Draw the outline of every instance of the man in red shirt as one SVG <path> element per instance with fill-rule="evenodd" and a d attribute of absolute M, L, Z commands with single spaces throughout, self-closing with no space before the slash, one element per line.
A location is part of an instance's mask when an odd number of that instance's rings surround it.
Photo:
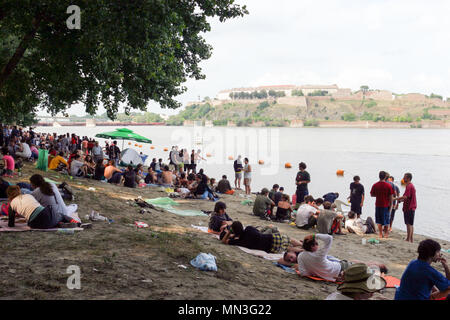
<path fill-rule="evenodd" d="M 389 235 L 390 215 L 391 207 L 392 207 L 394 191 L 390 184 L 385 181 L 387 176 L 385 171 L 380 171 L 379 174 L 380 181 L 373 185 L 370 193 L 372 197 L 376 197 L 376 201 L 375 203 L 376 209 L 375 216 L 376 224 L 378 225 L 379 235 L 380 238 L 387 238 Z M 383 233 L 383 228 L 384 230 L 384 236 Z"/>
<path fill-rule="evenodd" d="M 406 189 L 403 196 L 394 199 L 404 203 L 403 204 L 404 219 L 407 229 L 407 236 L 406 241 L 413 242 L 413 228 L 415 213 L 417 207 L 416 194 L 416 190 L 413 184 L 411 183 L 412 179 L 412 173 L 405 173 L 403 179 L 406 185 Z"/>

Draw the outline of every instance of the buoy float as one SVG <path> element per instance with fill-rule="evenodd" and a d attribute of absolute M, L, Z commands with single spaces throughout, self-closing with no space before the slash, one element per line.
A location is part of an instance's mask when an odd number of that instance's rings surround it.
<path fill-rule="evenodd" d="M 344 170 L 337 170 L 336 175 L 340 176 L 344 176 Z"/>
<path fill-rule="evenodd" d="M 231 155 L 230 157 L 229 155 L 228 160 L 233 160 L 234 159 Z"/>
<path fill-rule="evenodd" d="M 263 160 L 259 160 L 258 162 L 261 166 L 262 164 L 263 166 L 264 162 Z"/>
<path fill-rule="evenodd" d="M 139 144 L 135 144 L 135 147 L 139 146 L 137 145 Z"/>
<path fill-rule="evenodd" d="M 209 153 L 207 153 L 206 155 L 207 157 L 211 157 L 213 156 Z"/>
<path fill-rule="evenodd" d="M 139 148 L 142 148 L 142 145 L 139 145 Z"/>
<path fill-rule="evenodd" d="M 131 142 L 129 142 L 128 145 L 131 145 Z"/>
<path fill-rule="evenodd" d="M 156 148 L 153 146 L 151 146 L 152 151 L 154 149 Z"/>
<path fill-rule="evenodd" d="M 406 185 L 405 181 L 404 180 L 403 178 L 401 181 L 401 185 Z"/>
<path fill-rule="evenodd" d="M 168 148 L 164 148 L 164 151 L 168 151 Z"/>
<path fill-rule="evenodd" d="M 292 168 L 292 167 L 291 163 L 286 163 L 285 166 L 285 168 Z"/>

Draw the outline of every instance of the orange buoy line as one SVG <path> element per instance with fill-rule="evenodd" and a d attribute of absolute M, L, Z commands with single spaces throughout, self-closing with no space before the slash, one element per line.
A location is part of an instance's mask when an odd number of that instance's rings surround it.
<path fill-rule="evenodd" d="M 292 167 L 291 163 L 286 163 L 285 166 L 285 168 L 289 168 L 287 169 L 291 168 L 292 168 Z"/>
<path fill-rule="evenodd" d="M 344 170 L 337 170 L 336 175 L 340 176 L 344 176 Z"/>

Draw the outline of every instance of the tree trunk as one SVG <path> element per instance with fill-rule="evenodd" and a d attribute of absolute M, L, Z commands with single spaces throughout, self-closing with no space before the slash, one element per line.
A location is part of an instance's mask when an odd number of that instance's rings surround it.
<path fill-rule="evenodd" d="M 26 34 L 17 48 L 14 54 L 6 65 L 2 70 L 0 74 L 0 89 L 2 88 L 6 80 L 12 73 L 16 67 L 23 56 L 29 44 L 34 38 L 42 18 L 40 14 L 39 14 L 33 18 L 32 29 Z"/>

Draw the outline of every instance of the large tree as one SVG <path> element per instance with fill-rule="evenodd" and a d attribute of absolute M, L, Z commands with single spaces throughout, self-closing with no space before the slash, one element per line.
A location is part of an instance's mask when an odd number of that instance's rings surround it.
<path fill-rule="evenodd" d="M 120 105 L 125 104 L 127 113 L 132 109 L 144 110 L 151 99 L 164 108 L 177 108 L 181 105 L 174 98 L 186 90 L 183 84 L 188 78 L 205 79 L 198 64 L 211 56 L 212 49 L 201 35 L 211 30 L 208 18 L 217 17 L 222 21 L 247 14 L 246 7 L 235 4 L 233 0 L 109 0 L 0 0 L 0 117 L 4 119 L 19 113 L 31 115 L 39 109 L 44 109 L 53 114 L 64 111 L 74 103 L 84 103 L 87 113 L 95 114 L 100 104 L 106 108 L 108 117 L 114 119 Z M 69 29 L 65 21 L 71 16 L 67 12 L 68 6 L 75 4 L 81 8 L 81 29 Z"/>

